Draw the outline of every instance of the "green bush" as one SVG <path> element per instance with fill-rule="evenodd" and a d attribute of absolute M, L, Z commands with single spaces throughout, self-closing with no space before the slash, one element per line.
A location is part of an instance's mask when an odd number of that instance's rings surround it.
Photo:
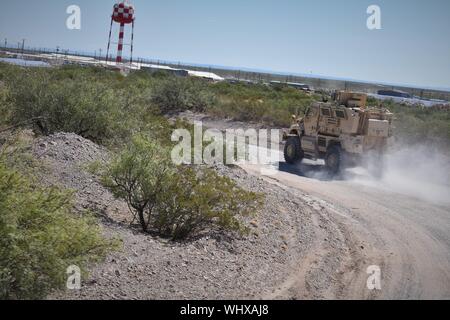
<path fill-rule="evenodd" d="M 113 247 L 113 243 L 102 238 L 101 231 L 91 216 L 77 216 L 72 212 L 71 195 L 56 188 L 42 188 L 35 185 L 29 179 L 8 166 L 2 154 L 0 158 L 0 299 L 37 299 L 42 298 L 53 289 L 62 288 L 66 282 L 67 278 L 66 270 L 71 265 L 76 265 L 83 270 L 88 263 L 98 261 L 104 257 L 108 250 Z"/>
<path fill-rule="evenodd" d="M 320 100 L 319 96 L 307 94 L 301 91 L 285 86 L 274 87 L 260 84 L 209 83 L 198 79 L 176 77 L 166 73 L 149 74 L 143 71 L 137 72 L 125 77 L 119 73 L 99 68 L 88 68 L 73 66 L 58 68 L 23 68 L 0 63 L 0 126 L 15 126 L 32 122 L 37 130 L 45 134 L 57 131 L 70 131 L 100 143 L 116 146 L 121 145 L 137 132 L 153 132 L 153 137 L 166 143 L 170 134 L 171 126 L 163 116 L 185 110 L 204 112 L 222 118 L 231 118 L 235 120 L 263 123 L 270 126 L 285 127 L 291 125 L 291 114 L 303 115 L 307 107 L 315 100 Z M 445 146 L 450 140 L 450 112 L 401 105 L 392 101 L 383 101 L 384 105 L 393 111 L 397 118 L 395 136 L 407 143 L 430 142 Z M 369 98 L 370 104 L 378 104 L 374 99 Z"/>
<path fill-rule="evenodd" d="M 121 108 L 124 97 L 105 84 L 90 81 L 86 80 L 82 81 L 67 79 L 63 81 L 57 81 L 57 76 L 41 70 L 29 70 L 23 78 L 13 80 L 10 86 L 13 105 L 11 121 L 17 123 L 32 121 L 40 132 L 46 134 L 58 131 L 73 132 L 99 142 L 121 132 L 120 120 L 126 119 L 126 114 Z"/>
<path fill-rule="evenodd" d="M 213 84 L 200 79 L 176 77 L 172 75 L 156 73 L 136 72 L 125 78 L 118 73 L 98 68 L 85 68 L 74 66 L 58 68 L 39 68 L 30 69 L 0 64 L 0 81 L 3 81 L 9 92 L 6 99 L 12 114 L 5 116 L 10 125 L 26 124 L 31 123 L 37 131 L 47 134 L 57 131 L 74 132 L 94 141 L 104 144 L 120 145 L 134 134 L 143 131 L 151 131 L 163 115 L 189 110 L 208 113 L 216 116 L 245 121 L 257 121 L 276 126 L 289 126 L 292 113 L 302 113 L 313 98 L 293 88 L 273 88 L 263 85 L 250 85 L 221 83 Z M 163 118 L 162 125 L 169 129 L 169 123 Z"/>
<path fill-rule="evenodd" d="M 214 103 L 214 97 L 202 81 L 192 79 L 172 78 L 169 80 L 164 80 L 157 86 L 152 95 L 152 102 L 159 108 L 162 113 L 167 114 L 188 110 L 197 111 L 203 111 Z"/>
<path fill-rule="evenodd" d="M 129 140 L 131 136 L 141 131 L 150 132 L 159 139 L 166 140 L 170 137 L 171 126 L 163 114 L 176 110 L 202 110 L 214 100 L 213 94 L 209 91 L 205 82 L 192 79 L 182 79 L 167 75 L 153 75 L 143 72 L 132 73 L 129 77 L 124 77 L 117 73 L 97 68 L 83 68 L 74 66 L 46 69 L 30 69 L 0 64 L 0 81 L 5 82 L 0 87 L 0 110 L 4 116 L 0 121 L 12 125 L 32 125 L 37 133 L 48 134 L 60 131 L 73 132 L 99 143 L 115 146 L 120 145 Z"/>
<path fill-rule="evenodd" d="M 403 143 L 412 145 L 421 144 L 435 145 L 448 151 L 448 144 L 450 141 L 450 112 L 443 110 L 434 110 L 431 108 L 416 106 L 410 106 L 404 105 L 390 101 L 383 101 L 383 106 L 395 114 L 394 125 L 394 137 Z M 370 103 L 374 105 L 380 103 L 371 98 Z"/>
<path fill-rule="evenodd" d="M 257 122 L 264 123 L 273 126 L 289 126 L 291 123 L 291 118 L 292 114 L 303 115 L 306 109 L 311 103 L 315 97 L 309 95 L 296 89 L 286 87 L 276 88 L 264 85 L 254 85 L 219 83 L 211 86 L 211 90 L 217 95 L 216 103 L 207 109 L 207 112 L 216 116 L 224 118 L 231 118 L 238 121 Z"/>
<path fill-rule="evenodd" d="M 182 239 L 212 227 L 218 227 L 228 231 L 233 231 L 244 234 L 248 231 L 241 218 L 254 214 L 260 207 L 262 197 L 255 193 L 246 191 L 237 186 L 235 182 L 226 177 L 219 176 L 215 171 L 207 169 L 200 169 L 188 166 L 179 168 L 167 183 L 166 187 L 156 207 L 154 219 L 154 228 L 162 235 L 177 239 Z"/>
<path fill-rule="evenodd" d="M 153 231 L 160 235 L 177 239 L 186 238 L 210 227 L 219 227 L 229 230 L 241 232 L 247 230 L 239 218 L 250 214 L 258 209 L 260 204 L 260 196 L 254 193 L 245 191 L 228 178 L 220 177 L 214 171 L 196 169 L 189 167 L 173 167 L 169 157 L 170 152 L 162 148 L 156 143 L 142 136 L 136 136 L 131 143 L 110 165 L 104 174 L 103 182 L 105 186 L 109 188 L 115 196 L 123 199 L 127 202 L 132 213 L 139 221 L 144 232 Z"/>
<path fill-rule="evenodd" d="M 134 218 L 138 218 L 141 225 L 144 231 L 148 231 L 154 212 L 155 205 L 164 189 L 168 177 L 171 173 L 171 166 L 169 152 L 166 152 L 156 143 L 139 135 L 134 137 L 131 142 L 111 164 L 103 178 L 104 185 L 109 188 L 116 197 L 126 200 L 128 205 L 134 216 Z"/>
<path fill-rule="evenodd" d="M 0 129 L 7 124 L 10 117 L 11 106 L 10 105 L 9 100 L 10 102 L 9 91 L 5 84 L 0 81 Z"/>

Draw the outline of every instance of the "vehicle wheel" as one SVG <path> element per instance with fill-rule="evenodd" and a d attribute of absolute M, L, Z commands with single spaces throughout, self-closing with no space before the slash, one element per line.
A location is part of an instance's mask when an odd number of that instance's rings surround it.
<path fill-rule="evenodd" d="M 294 164 L 301 161 L 303 159 L 304 155 L 303 151 L 301 148 L 300 142 L 300 138 L 298 137 L 289 137 L 287 141 L 284 149 L 284 153 L 285 161 L 290 164 Z"/>
<path fill-rule="evenodd" d="M 340 147 L 336 145 L 334 145 L 329 148 L 326 154 L 325 161 L 326 166 L 328 171 L 332 174 L 337 174 L 340 172 L 342 161 L 342 152 Z"/>

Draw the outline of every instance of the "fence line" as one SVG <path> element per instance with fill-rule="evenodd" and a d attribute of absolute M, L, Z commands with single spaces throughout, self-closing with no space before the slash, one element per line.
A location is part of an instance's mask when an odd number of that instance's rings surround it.
<path fill-rule="evenodd" d="M 236 69 L 223 69 L 218 67 L 194 65 L 180 62 L 169 61 L 165 60 L 144 58 L 139 57 L 132 60 L 138 64 L 149 64 L 165 66 L 176 68 L 216 73 L 223 78 L 253 83 L 269 83 L 272 81 L 278 81 L 283 83 L 293 82 L 306 84 L 316 89 L 331 90 L 351 90 L 372 93 L 380 89 L 403 90 L 415 96 L 438 99 L 450 100 L 450 93 L 437 90 L 430 90 L 395 86 L 371 84 L 353 81 L 337 80 L 283 74 L 255 72 Z M 113 61 L 114 56 L 110 54 L 107 59 L 106 54 L 102 54 L 103 50 L 94 51 L 94 52 L 66 49 L 58 47 L 54 48 L 36 47 L 23 47 L 19 44 L 16 46 L 5 46 L 1 44 L 0 49 L 18 54 L 55 54 L 91 58 L 101 60 Z M 129 62 L 131 57 L 129 56 L 123 56 L 123 62 Z"/>

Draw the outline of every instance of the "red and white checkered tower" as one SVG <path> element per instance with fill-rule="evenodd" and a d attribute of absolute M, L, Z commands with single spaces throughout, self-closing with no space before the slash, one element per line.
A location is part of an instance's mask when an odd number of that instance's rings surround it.
<path fill-rule="evenodd" d="M 119 38 L 118 45 L 116 61 L 118 64 L 122 62 L 122 55 L 124 43 L 123 42 L 124 39 L 125 25 L 130 24 L 132 25 L 131 42 L 131 58 L 130 63 L 132 63 L 133 55 L 134 26 L 135 18 L 135 11 L 134 6 L 129 3 L 129 1 L 124 1 L 122 2 L 118 2 L 114 5 L 113 9 L 113 13 L 111 17 L 111 22 L 107 52 L 107 58 L 108 60 L 110 46 L 111 42 L 111 38 L 113 23 L 115 22 L 120 24 Z"/>

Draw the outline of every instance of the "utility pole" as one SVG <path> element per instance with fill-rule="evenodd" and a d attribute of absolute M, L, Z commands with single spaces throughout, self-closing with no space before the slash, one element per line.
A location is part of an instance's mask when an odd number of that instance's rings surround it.
<path fill-rule="evenodd" d="M 26 39 L 22 39 L 22 57 L 24 53 L 25 43 Z"/>
<path fill-rule="evenodd" d="M 5 40 L 5 48 L 7 48 L 7 42 L 8 42 L 6 37 Z"/>

